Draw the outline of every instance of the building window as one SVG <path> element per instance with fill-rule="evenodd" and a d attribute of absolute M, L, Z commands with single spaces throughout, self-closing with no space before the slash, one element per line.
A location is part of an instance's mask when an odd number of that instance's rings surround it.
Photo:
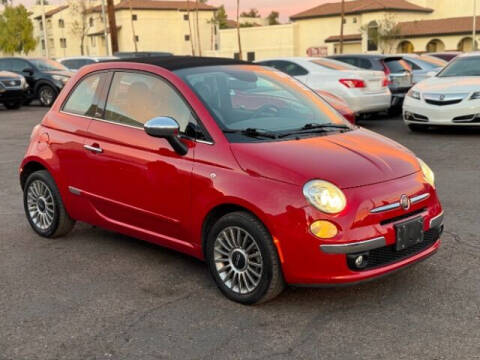
<path fill-rule="evenodd" d="M 240 54 L 237 52 L 235 52 L 234 55 L 234 59 L 236 60 L 240 60 Z"/>
<path fill-rule="evenodd" d="M 184 18 L 185 21 L 188 21 L 189 19 L 189 15 L 188 14 L 184 14 L 183 18 Z"/>
<path fill-rule="evenodd" d="M 60 47 L 62 48 L 66 48 L 67 46 L 66 38 L 60 38 Z"/>
<path fill-rule="evenodd" d="M 43 23 L 40 19 L 39 26 L 40 30 L 43 31 Z"/>
<path fill-rule="evenodd" d="M 367 50 L 370 51 L 377 51 L 378 49 L 378 25 L 376 21 L 373 21 L 368 24 L 367 35 Z"/>
<path fill-rule="evenodd" d="M 50 38 L 48 42 L 48 46 L 51 48 L 55 47 L 54 46 L 54 39 Z"/>
<path fill-rule="evenodd" d="M 353 17 L 353 23 L 357 23 L 357 17 Z"/>
<path fill-rule="evenodd" d="M 190 41 L 190 35 L 185 35 L 184 37 L 185 41 Z"/>
<path fill-rule="evenodd" d="M 42 50 L 45 50 L 45 39 L 44 41 L 42 38 L 41 43 Z"/>
<path fill-rule="evenodd" d="M 96 47 L 96 39 L 93 35 L 90 39 L 91 45 L 91 47 Z"/>
<path fill-rule="evenodd" d="M 135 42 L 139 42 L 139 36 L 137 35 L 135 35 Z"/>
<path fill-rule="evenodd" d="M 247 61 L 251 62 L 255 61 L 255 52 L 247 52 Z"/>
<path fill-rule="evenodd" d="M 94 26 L 94 21 L 93 17 L 90 17 L 89 20 L 89 26 L 92 27 Z"/>
<path fill-rule="evenodd" d="M 133 21 L 137 21 L 137 14 L 132 14 L 132 19 Z"/>
<path fill-rule="evenodd" d="M 58 22 L 59 29 L 60 28 L 64 28 L 65 26 L 64 21 L 63 19 L 59 19 Z"/>

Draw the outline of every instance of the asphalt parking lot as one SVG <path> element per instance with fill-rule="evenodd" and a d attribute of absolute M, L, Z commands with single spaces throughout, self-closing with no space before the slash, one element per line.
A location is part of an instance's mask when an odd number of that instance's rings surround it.
<path fill-rule="evenodd" d="M 17 111 L 8 111 L 0 107 L 0 359 L 215 359 L 480 359 L 480 160 L 480 130 L 440 130 L 424 133 L 410 133 L 399 117 L 364 120 L 361 125 L 390 137 L 412 149 L 432 167 L 436 175 L 438 191 L 446 216 L 442 247 L 436 255 L 425 261 L 389 277 L 355 287 L 320 289 L 289 288 L 278 298 L 264 305 L 248 307 L 231 302 L 222 296 L 215 286 L 202 262 L 163 248 L 80 223 L 68 237 L 52 240 L 40 238 L 31 230 L 23 213 L 22 197 L 17 178 L 17 170 L 27 145 L 32 127 L 39 122 L 46 110 L 40 107 L 30 106 Z"/>

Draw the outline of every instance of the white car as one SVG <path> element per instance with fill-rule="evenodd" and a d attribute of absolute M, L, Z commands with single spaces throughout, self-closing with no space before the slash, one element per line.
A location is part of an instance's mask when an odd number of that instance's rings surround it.
<path fill-rule="evenodd" d="M 404 121 L 412 131 L 421 130 L 431 125 L 447 125 L 480 126 L 480 52 L 460 55 L 449 63 L 445 68 L 436 75 L 419 83 L 410 89 L 403 104 L 403 113 Z"/>
<path fill-rule="evenodd" d="M 279 58 L 263 60 L 256 63 L 275 68 L 294 77 L 315 91 L 327 91 L 343 99 L 356 114 L 376 112 L 388 110 L 391 105 L 391 93 L 388 87 L 388 80 L 382 71 L 367 70 L 361 69 L 349 64 L 332 59 L 308 57 L 292 57 L 288 58 Z"/>
<path fill-rule="evenodd" d="M 117 57 L 113 56 L 94 57 L 90 56 L 79 56 L 77 57 L 70 57 L 57 59 L 57 61 L 63 65 L 71 71 L 76 71 L 82 67 L 86 65 L 109 60 L 118 59 Z"/>

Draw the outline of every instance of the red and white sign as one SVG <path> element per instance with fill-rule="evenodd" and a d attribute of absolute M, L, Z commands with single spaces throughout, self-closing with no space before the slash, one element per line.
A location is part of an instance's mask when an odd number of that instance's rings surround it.
<path fill-rule="evenodd" d="M 325 46 L 320 46 L 316 47 L 311 47 L 307 49 L 307 55 L 311 57 L 320 57 L 327 56 L 328 54 L 328 48 Z"/>

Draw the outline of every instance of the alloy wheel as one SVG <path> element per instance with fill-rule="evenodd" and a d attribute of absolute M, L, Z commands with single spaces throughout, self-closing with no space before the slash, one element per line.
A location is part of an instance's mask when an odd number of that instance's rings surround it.
<path fill-rule="evenodd" d="M 27 190 L 27 207 L 30 218 L 34 225 L 43 231 L 47 230 L 53 224 L 55 212 L 54 198 L 50 189 L 42 180 L 34 180 L 29 186 Z"/>
<path fill-rule="evenodd" d="M 53 103 L 55 96 L 54 90 L 50 87 L 48 86 L 46 86 L 41 89 L 40 90 L 39 97 L 42 104 L 46 106 L 50 106 Z"/>
<path fill-rule="evenodd" d="M 248 294 L 255 290 L 258 286 L 262 278 L 263 270 L 263 259 L 257 242 L 249 232 L 238 226 L 230 226 L 223 229 L 216 238 L 214 245 L 214 255 L 215 267 L 219 277 L 225 286 L 237 294 Z"/>

